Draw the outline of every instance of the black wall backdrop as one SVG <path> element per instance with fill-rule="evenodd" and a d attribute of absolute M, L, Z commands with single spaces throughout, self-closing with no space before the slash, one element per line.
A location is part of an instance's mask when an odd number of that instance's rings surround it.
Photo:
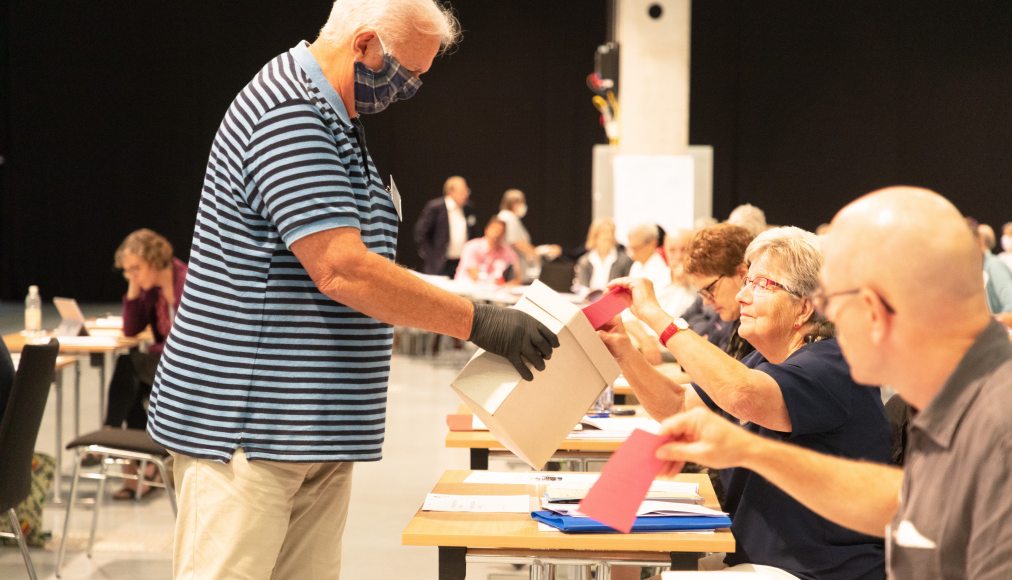
<path fill-rule="evenodd" d="M 1012 172 L 1012 3 L 1003 0 L 931 1 L 696 0 L 693 7 L 690 141 L 715 146 L 714 211 L 719 219 L 746 200 L 766 209 L 769 221 L 815 228 L 849 200 L 875 187 L 901 182 L 929 186 L 949 196 L 964 212 L 996 226 L 1010 218 Z M 144 225 L 166 234 L 186 259 L 206 156 L 215 130 L 230 101 L 262 64 L 303 38 L 312 40 L 328 14 L 330 0 L 180 0 L 170 3 L 147 0 L 0 0 L 0 154 L 7 160 L 0 168 L 0 299 L 23 298 L 28 284 L 39 283 L 45 296 L 70 295 L 86 300 L 116 300 L 124 286 L 112 267 L 112 254 L 124 234 Z M 593 51 L 606 37 L 607 0 L 459 0 L 452 3 L 464 26 L 464 41 L 453 53 L 438 59 L 416 98 L 365 120 L 371 153 L 383 175 L 393 174 L 405 199 L 399 261 L 418 264 L 409 232 L 419 211 L 451 173 L 468 177 L 480 218 L 493 214 L 503 189 L 516 186 L 527 191 L 531 208 L 527 222 L 535 241 L 579 245 L 590 220 L 591 146 L 604 140 L 582 78 L 592 69 Z"/>

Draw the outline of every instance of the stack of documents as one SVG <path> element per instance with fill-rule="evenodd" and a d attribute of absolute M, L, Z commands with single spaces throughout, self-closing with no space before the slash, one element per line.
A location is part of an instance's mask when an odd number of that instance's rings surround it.
<path fill-rule="evenodd" d="M 677 502 L 646 500 L 639 507 L 631 531 L 710 531 L 720 528 L 730 527 L 731 521 L 727 513 L 700 505 Z M 562 503 L 542 503 L 542 510 L 533 512 L 531 518 L 567 533 L 598 533 L 615 532 L 613 528 L 597 521 L 581 513 L 574 504 Z"/>
<path fill-rule="evenodd" d="M 686 515 L 645 515 L 636 517 L 631 529 L 632 532 L 694 531 L 712 531 L 716 529 L 731 527 L 731 520 L 726 514 L 714 516 L 684 514 Z M 532 511 L 532 518 L 539 522 L 547 525 L 566 533 L 615 533 L 616 529 L 585 516 L 562 515 L 549 510 Z"/>
<path fill-rule="evenodd" d="M 99 329 L 120 330 L 123 325 L 123 320 L 122 316 L 110 316 L 100 317 L 92 321 L 87 321 L 85 326 L 89 329 L 95 328 Z"/>
<path fill-rule="evenodd" d="M 429 493 L 422 507 L 422 511 L 457 512 L 488 513 L 527 513 L 531 510 L 530 503 L 531 498 L 527 495 L 460 495 Z"/>
<path fill-rule="evenodd" d="M 656 480 L 651 483 L 646 495 L 647 500 L 670 502 L 692 503 L 697 504 L 704 500 L 698 492 L 698 484 L 683 482 Z M 586 497 L 592 484 L 597 480 L 595 476 L 592 481 L 575 483 L 565 482 L 558 484 L 550 484 L 545 488 L 544 503 L 577 503 Z"/>
<path fill-rule="evenodd" d="M 646 500 L 642 502 L 636 513 L 636 517 L 690 516 L 694 515 L 701 516 L 720 517 L 729 515 L 722 511 L 700 505 L 673 501 Z M 567 503 L 558 503 L 542 502 L 542 509 L 554 512 L 560 515 L 579 517 L 589 517 L 579 512 L 577 504 Z"/>

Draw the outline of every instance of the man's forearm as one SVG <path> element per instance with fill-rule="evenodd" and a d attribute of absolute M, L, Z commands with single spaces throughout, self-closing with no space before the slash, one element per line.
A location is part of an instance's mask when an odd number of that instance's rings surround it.
<path fill-rule="evenodd" d="M 792 445 L 755 436 L 751 438 L 740 465 L 761 475 L 816 513 L 842 526 L 877 537 L 884 537 L 885 528 L 897 511 L 903 471 L 897 467 L 830 456 Z"/>
<path fill-rule="evenodd" d="M 469 300 L 438 288 L 418 278 L 407 270 L 380 256 L 372 253 L 365 253 L 340 275 L 333 276 L 320 285 L 321 291 L 332 299 L 379 320 L 396 325 L 419 328 L 467 340 L 470 334 L 473 316 L 473 305 Z"/>

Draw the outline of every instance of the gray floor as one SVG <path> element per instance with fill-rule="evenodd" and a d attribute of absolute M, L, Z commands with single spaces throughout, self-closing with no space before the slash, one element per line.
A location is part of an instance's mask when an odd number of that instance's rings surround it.
<path fill-rule="evenodd" d="M 465 360 L 460 351 L 435 358 L 396 356 L 392 366 L 386 440 L 383 461 L 356 466 L 351 509 L 344 541 L 342 578 L 354 580 L 384 578 L 428 579 L 437 577 L 436 549 L 400 546 L 400 533 L 444 469 L 466 469 L 468 461 L 466 451 L 444 449 L 445 415 L 460 403 L 448 384 Z M 68 540 L 68 556 L 63 575 L 65 579 L 166 579 L 171 577 L 172 513 L 163 491 L 155 492 L 138 503 L 112 500 L 107 496 L 119 486 L 114 482 L 104 499 L 93 560 L 83 555 L 91 512 L 88 507 L 76 510 Z M 63 507 L 51 506 L 44 511 L 44 528 L 54 531 L 54 538 L 45 549 L 33 550 L 33 559 L 40 578 L 54 578 L 55 551 L 65 514 Z M 84 433 L 100 426 L 97 371 L 85 367 L 82 381 L 81 428 Z M 0 579 L 28 578 L 18 551 L 14 548 L 0 546 Z M 54 447 L 55 410 L 51 395 L 36 448 L 52 455 Z M 23 312 L 20 304 L 0 303 L 0 331 L 9 332 L 21 329 Z M 527 577 L 507 566 L 471 566 L 468 579 Z M 86 315 L 93 316 L 118 311 L 118 304 L 84 305 Z M 65 439 L 72 428 L 70 396 L 64 406 Z M 45 327 L 51 328 L 58 322 L 51 306 L 45 310 Z M 71 473 L 73 458 L 64 456 L 64 471 Z M 83 494 L 94 496 L 96 487 L 88 485 Z M 69 491 L 69 475 L 62 489 Z"/>

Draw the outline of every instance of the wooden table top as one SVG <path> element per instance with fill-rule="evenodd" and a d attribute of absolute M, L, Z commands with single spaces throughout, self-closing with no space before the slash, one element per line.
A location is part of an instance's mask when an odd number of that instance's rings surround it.
<path fill-rule="evenodd" d="M 507 449 L 488 431 L 449 431 L 444 442 L 447 448 L 462 448 L 503 450 Z M 613 452 L 618 449 L 626 438 L 608 439 L 576 439 L 568 437 L 559 444 L 558 451 L 589 452 Z"/>
<path fill-rule="evenodd" d="M 481 431 L 448 431 L 445 441 L 446 448 L 488 449 L 501 450 L 507 449 L 488 430 Z M 560 443 L 558 450 L 564 452 L 615 452 L 627 438 L 625 437 L 610 439 L 585 439 L 568 437 Z M 471 414 L 470 409 L 462 403 L 457 409 L 456 414 Z M 626 406 L 622 405 L 617 408 L 637 408 L 637 416 L 643 416 L 645 412 L 641 406 Z"/>
<path fill-rule="evenodd" d="M 569 550 L 599 552 L 732 552 L 735 548 L 735 542 L 730 530 L 719 530 L 713 533 L 684 533 L 674 532 L 652 533 L 565 534 L 558 531 L 539 531 L 537 524 L 528 514 L 508 513 L 484 513 L 428 512 L 418 511 L 402 531 L 402 544 L 418 546 L 455 546 L 459 547 L 536 550 Z M 472 472 L 465 470 L 446 471 L 433 488 L 432 493 L 492 495 L 526 494 L 533 497 L 540 497 L 543 486 L 533 484 L 519 485 L 497 484 L 468 484 L 463 481 Z M 706 506 L 720 509 L 708 477 L 703 474 L 681 474 L 674 478 L 678 481 L 697 483 Z"/>
<path fill-rule="evenodd" d="M 57 357 L 55 365 L 55 370 L 60 371 L 78 362 L 78 358 L 75 356 L 65 355 L 61 355 Z M 12 353 L 11 356 L 14 367 L 17 368 L 20 360 L 20 353 Z"/>
<path fill-rule="evenodd" d="M 111 352 L 134 347 L 145 341 L 144 336 L 126 337 L 121 335 L 109 336 L 105 334 L 94 337 L 96 344 L 64 344 L 61 340 L 60 353 L 65 354 L 83 354 Z M 33 341 L 47 342 L 52 336 L 45 336 L 29 338 L 18 332 L 3 335 L 4 341 L 7 347 L 12 353 L 21 351 L 26 343 Z M 86 339 L 89 337 L 75 337 L 81 339 Z M 109 342 L 110 337 L 115 342 Z"/>

